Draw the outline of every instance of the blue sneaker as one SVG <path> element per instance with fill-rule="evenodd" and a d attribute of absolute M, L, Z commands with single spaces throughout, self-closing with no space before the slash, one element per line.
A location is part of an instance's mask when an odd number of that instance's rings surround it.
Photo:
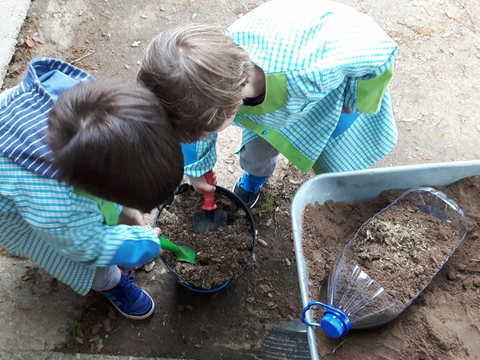
<path fill-rule="evenodd" d="M 119 284 L 109 290 L 101 291 L 107 298 L 117 309 L 122 315 L 130 319 L 141 320 L 148 318 L 154 311 L 154 303 L 151 297 L 144 291 L 134 284 L 130 277 L 132 271 L 128 270 L 124 272 L 123 271 Z"/>
<path fill-rule="evenodd" d="M 244 172 L 240 178 L 235 185 L 233 191 L 244 203 L 248 208 L 252 208 L 257 202 L 259 198 L 261 189 L 266 182 L 269 177 L 260 177 L 249 174 Z"/>

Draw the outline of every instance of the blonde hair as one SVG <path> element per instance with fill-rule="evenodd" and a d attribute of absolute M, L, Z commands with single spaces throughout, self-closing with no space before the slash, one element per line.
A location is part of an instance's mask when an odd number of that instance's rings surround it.
<path fill-rule="evenodd" d="M 227 118 L 235 114 L 242 101 L 241 91 L 247 82 L 249 72 L 254 66 L 247 52 L 237 44 L 230 39 L 225 28 L 217 26 L 191 23 L 186 25 L 172 28 L 165 31 L 156 36 L 149 44 L 144 54 L 141 69 L 136 79 L 155 93 L 165 106 L 167 114 L 179 137 L 186 142 L 194 142 L 208 133 L 217 129 L 224 123 Z"/>

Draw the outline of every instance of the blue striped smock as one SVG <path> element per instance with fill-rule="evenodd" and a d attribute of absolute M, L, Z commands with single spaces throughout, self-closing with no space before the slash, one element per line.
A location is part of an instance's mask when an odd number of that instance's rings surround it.
<path fill-rule="evenodd" d="M 126 267 L 139 266 L 159 254 L 158 236 L 151 228 L 124 225 L 108 226 L 104 223 L 104 216 L 93 199 L 75 194 L 69 185 L 57 181 L 48 161 L 49 150 L 44 141 L 48 113 L 58 93 L 79 81 L 91 79 L 88 74 L 62 61 L 54 59 L 35 59 L 30 62 L 25 78 L 19 86 L 0 93 L 0 245 L 13 255 L 28 258 L 82 295 L 90 290 L 97 266 L 121 265 Z M 47 78 L 42 76 L 49 73 L 59 78 L 46 86 Z M 117 205 L 117 210 L 121 211 L 121 206 Z"/>

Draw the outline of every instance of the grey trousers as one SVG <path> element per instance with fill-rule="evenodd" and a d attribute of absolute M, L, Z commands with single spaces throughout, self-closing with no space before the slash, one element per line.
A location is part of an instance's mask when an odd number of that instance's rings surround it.
<path fill-rule="evenodd" d="M 91 289 L 97 291 L 107 290 L 111 289 L 117 285 L 120 281 L 121 276 L 121 272 L 118 266 L 109 266 L 105 267 L 98 267 L 92 284 Z"/>
<path fill-rule="evenodd" d="M 267 141 L 260 137 L 257 137 L 244 145 L 239 152 L 241 168 L 251 175 L 264 177 L 264 176 L 268 177 L 272 174 L 278 161 L 279 152 L 271 145 Z"/>

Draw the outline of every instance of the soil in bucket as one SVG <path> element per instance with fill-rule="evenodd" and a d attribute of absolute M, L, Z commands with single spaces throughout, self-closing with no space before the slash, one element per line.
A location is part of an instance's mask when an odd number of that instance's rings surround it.
<path fill-rule="evenodd" d="M 198 234 L 194 232 L 194 216 L 203 203 L 203 196 L 194 191 L 190 186 L 182 185 L 170 204 L 165 206 L 158 215 L 155 223 L 161 230 L 161 235 L 180 245 L 186 245 L 194 249 L 196 253 L 196 264 L 179 262 L 175 255 L 167 251 L 162 252 L 162 259 L 174 272 L 179 281 L 199 290 L 208 290 L 220 287 L 231 279 L 239 276 L 252 255 L 254 240 L 249 214 L 238 203 L 231 198 L 232 194 L 225 189 L 220 189 L 215 192 L 215 200 L 218 210 L 226 212 L 228 221 L 226 227 L 221 227 L 215 231 L 208 231 Z"/>
<path fill-rule="evenodd" d="M 316 331 L 317 349 L 321 359 L 373 358 L 394 359 L 475 359 L 480 349 L 480 336 L 478 330 L 478 324 L 480 320 L 480 241 L 480 177 L 470 177 L 446 187 L 433 186 L 458 203 L 467 216 L 469 228 L 465 239 L 428 286 L 401 315 L 385 325 L 373 329 L 353 330 L 338 339 L 330 339 L 320 329 Z M 361 225 L 400 196 L 407 189 L 393 189 L 384 192 L 376 199 L 343 203 L 328 201 L 323 204 L 309 204 L 303 214 L 302 243 L 309 281 L 309 298 L 325 302 L 329 271 L 338 254 L 355 235 Z M 412 283 L 408 284 L 408 278 L 419 269 L 404 268 L 404 275 L 407 279 L 389 276 L 387 271 L 379 271 L 376 276 L 385 276 L 381 284 L 401 300 L 411 298 L 411 287 L 419 287 Z M 357 248 L 355 252 L 364 254 L 356 259 L 360 266 L 371 266 L 372 249 L 358 242 L 363 249 Z M 439 260 L 433 254 L 419 259 L 427 264 L 438 264 Z M 424 223 L 422 226 L 437 234 L 443 230 Z M 390 234 L 395 230 L 382 228 L 385 233 Z M 420 218 L 411 220 L 418 222 L 424 221 Z M 376 270 L 370 267 L 368 274 Z M 448 238 L 450 229 L 446 232 Z M 441 258 L 446 255 L 438 254 Z"/>

